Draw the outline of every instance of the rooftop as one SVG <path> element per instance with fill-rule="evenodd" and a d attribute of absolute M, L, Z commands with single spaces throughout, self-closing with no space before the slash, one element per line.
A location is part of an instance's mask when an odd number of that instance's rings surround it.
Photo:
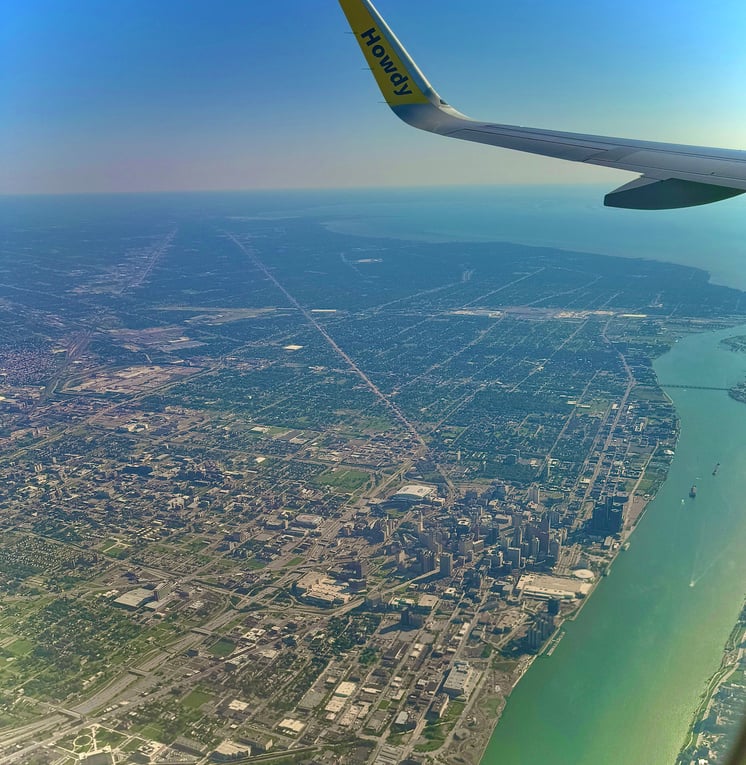
<path fill-rule="evenodd" d="M 396 500 L 415 501 L 427 499 L 433 496 L 436 490 L 433 487 L 417 484 L 407 484 L 402 487 L 393 495 L 392 499 Z"/>

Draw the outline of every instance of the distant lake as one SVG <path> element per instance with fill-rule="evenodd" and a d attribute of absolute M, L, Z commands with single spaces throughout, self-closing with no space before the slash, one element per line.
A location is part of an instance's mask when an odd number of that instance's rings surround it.
<path fill-rule="evenodd" d="M 476 188 L 419 191 L 366 192 L 366 199 L 360 201 L 352 194 L 344 204 L 335 204 L 328 212 L 327 223 L 331 229 L 351 233 L 419 239 L 473 241 L 503 241 L 627 257 L 648 258 L 699 267 L 709 271 L 714 282 L 746 290 L 746 196 L 713 205 L 669 211 L 638 211 L 603 208 L 603 197 L 608 187 L 554 187 Z M 323 217 L 324 211 L 321 207 L 312 213 Z"/>
<path fill-rule="evenodd" d="M 610 187 L 521 186 L 517 187 L 461 187 L 422 189 L 400 189 L 187 193 L 96 195 L 71 195 L 67 197 L 0 197 L 0 225 L 32 224 L 37 215 L 59 214 L 63 222 L 93 218 L 99 213 L 156 218 L 169 213 L 176 218 L 200 216 L 206 218 L 228 216 L 306 217 L 326 224 L 331 230 L 355 234 L 430 241 L 501 241 L 594 253 L 659 260 L 699 267 L 711 272 L 714 282 L 746 290 L 746 196 L 700 207 L 669 211 L 635 211 L 603 208 L 603 197 Z"/>

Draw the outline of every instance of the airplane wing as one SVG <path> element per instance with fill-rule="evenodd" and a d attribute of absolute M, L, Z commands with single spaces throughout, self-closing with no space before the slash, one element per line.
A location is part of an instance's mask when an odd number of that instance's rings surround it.
<path fill-rule="evenodd" d="M 483 122 L 467 117 L 452 107 L 439 96 L 369 0 L 339 0 L 348 21 L 387 103 L 398 117 L 412 126 L 441 135 L 546 156 L 640 173 L 640 177 L 607 194 L 604 201 L 605 206 L 638 209 L 665 209 L 694 206 L 726 199 L 746 192 L 746 151 L 720 149 L 571 133 Z"/>

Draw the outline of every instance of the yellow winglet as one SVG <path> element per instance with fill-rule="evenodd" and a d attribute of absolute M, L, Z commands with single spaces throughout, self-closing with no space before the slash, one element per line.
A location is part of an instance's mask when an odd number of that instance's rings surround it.
<path fill-rule="evenodd" d="M 338 0 L 388 105 L 394 107 L 405 105 L 433 103 L 435 94 L 432 88 L 409 56 L 406 51 L 369 0 Z"/>

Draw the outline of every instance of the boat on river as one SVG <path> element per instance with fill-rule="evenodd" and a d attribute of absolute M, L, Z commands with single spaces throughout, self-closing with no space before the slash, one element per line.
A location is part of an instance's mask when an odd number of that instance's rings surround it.
<path fill-rule="evenodd" d="M 697 495 L 697 489 L 696 485 L 692 485 L 692 486 L 689 492 L 689 497 L 694 499 Z"/>

